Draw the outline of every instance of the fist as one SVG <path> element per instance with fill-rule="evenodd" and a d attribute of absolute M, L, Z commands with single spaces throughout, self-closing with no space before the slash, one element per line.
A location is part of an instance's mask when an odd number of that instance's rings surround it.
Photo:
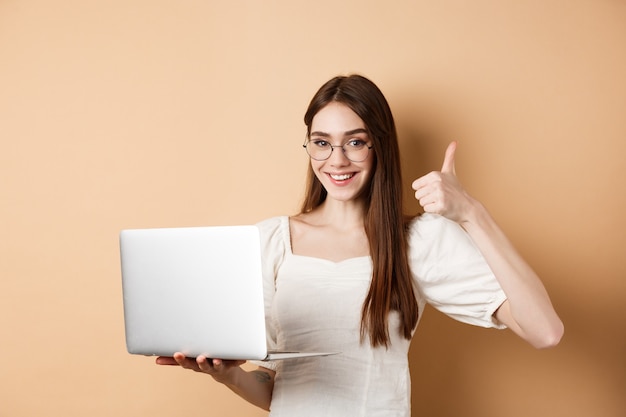
<path fill-rule="evenodd" d="M 455 166 L 455 154 L 457 146 L 457 141 L 450 143 L 446 150 L 441 171 L 433 171 L 419 178 L 412 183 L 412 187 L 415 191 L 415 197 L 423 208 L 425 212 L 439 214 L 459 223 L 465 221 L 469 210 L 471 207 L 471 198 L 465 191 L 461 185 L 456 175 Z"/>

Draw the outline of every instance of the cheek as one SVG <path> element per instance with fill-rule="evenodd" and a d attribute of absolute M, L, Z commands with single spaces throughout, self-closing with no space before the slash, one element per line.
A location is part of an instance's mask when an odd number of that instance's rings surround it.
<path fill-rule="evenodd" d="M 376 162 L 374 158 L 372 157 L 365 161 L 362 166 L 362 169 L 367 172 L 368 183 L 369 182 L 373 176 L 376 168 Z"/>
<path fill-rule="evenodd" d="M 311 169 L 315 175 L 319 177 L 321 174 L 320 169 L 321 171 L 322 166 L 324 165 L 322 161 L 316 161 L 312 159 L 311 160 L 310 165 Z"/>

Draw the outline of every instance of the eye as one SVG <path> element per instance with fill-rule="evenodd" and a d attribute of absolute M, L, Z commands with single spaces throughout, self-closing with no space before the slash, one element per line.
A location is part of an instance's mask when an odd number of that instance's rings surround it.
<path fill-rule="evenodd" d="M 350 139 L 346 144 L 346 146 L 354 149 L 358 149 L 362 148 L 366 146 L 366 142 L 364 140 L 360 139 Z"/>
<path fill-rule="evenodd" d="M 310 141 L 313 146 L 320 148 L 327 148 L 330 146 L 329 142 L 326 141 L 321 139 L 313 139 Z"/>

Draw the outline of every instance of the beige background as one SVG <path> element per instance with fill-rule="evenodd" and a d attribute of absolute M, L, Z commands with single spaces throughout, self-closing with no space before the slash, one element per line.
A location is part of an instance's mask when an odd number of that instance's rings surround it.
<path fill-rule="evenodd" d="M 468 190 L 483 201 L 543 278 L 566 325 L 566 335 L 557 349 L 537 352 L 511 334 L 463 326 L 429 309 L 411 348 L 414 416 L 552 416 L 618 417 L 626 415 L 625 257 L 626 57 L 626 2 L 617 0 L 484 1 L 235 1 L 75 0 L 39 1 L 0 0 L 0 413 L 2 417 L 41 416 L 264 416 L 207 377 L 153 365 L 153 359 L 127 355 L 124 344 L 117 235 L 121 228 L 252 223 L 273 215 L 293 213 L 299 205 L 307 158 L 300 146 L 305 132 L 301 115 L 314 91 L 331 76 L 357 71 L 373 79 L 384 90 L 396 115 L 402 145 L 407 188 L 413 178 L 440 167 L 447 142 L 458 139 L 457 172 Z"/>

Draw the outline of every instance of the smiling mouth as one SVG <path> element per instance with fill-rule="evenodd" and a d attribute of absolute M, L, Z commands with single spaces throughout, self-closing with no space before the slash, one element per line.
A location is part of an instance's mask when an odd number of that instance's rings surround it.
<path fill-rule="evenodd" d="M 353 177 L 355 175 L 352 173 L 348 173 L 350 174 L 328 174 L 333 180 L 340 181 L 344 181 L 349 179 Z"/>

